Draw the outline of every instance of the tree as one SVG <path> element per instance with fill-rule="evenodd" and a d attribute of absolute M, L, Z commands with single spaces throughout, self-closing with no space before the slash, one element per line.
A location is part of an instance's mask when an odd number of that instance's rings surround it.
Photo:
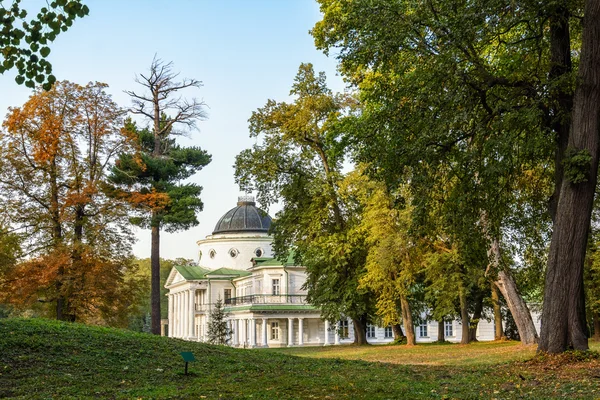
<path fill-rule="evenodd" d="M 25 308 L 40 302 L 56 305 L 54 315 L 61 320 L 111 321 L 127 308 L 131 293 L 136 290 L 124 282 L 124 274 L 131 266 L 129 259 L 131 236 L 124 223 L 127 214 L 123 205 L 106 196 L 105 185 L 106 172 L 116 152 L 127 145 L 127 139 L 120 134 L 122 111 L 104 90 L 107 86 L 96 82 L 83 86 L 67 82 L 59 82 L 49 91 L 36 91 L 22 108 L 12 108 L 3 126 L 8 130 L 0 135 L 1 157 L 5 160 L 0 171 L 0 188 L 11 227 L 24 239 L 22 243 L 25 257 L 4 277 L 2 291 L 10 302 Z"/>
<path fill-rule="evenodd" d="M 384 325 L 403 323 L 408 345 L 415 345 L 416 341 L 410 299 L 423 260 L 418 244 L 418 239 L 411 237 L 410 230 L 412 211 L 406 193 L 397 193 L 396 200 L 405 206 L 399 210 L 394 207 L 394 201 L 382 182 L 371 181 L 364 173 L 364 168 L 360 168 L 350 173 L 343 183 L 343 188 L 352 192 L 363 206 L 360 227 L 365 230 L 368 252 L 364 274 L 359 277 L 360 287 L 368 288 L 376 297 L 375 308 Z"/>
<path fill-rule="evenodd" d="M 266 105 L 253 113 L 249 121 L 251 136 L 262 139 L 251 149 L 245 150 L 236 157 L 236 180 L 244 191 L 258 190 L 258 200 L 266 206 L 277 200 L 283 201 L 283 210 L 278 213 L 273 225 L 274 246 L 277 257 L 284 257 L 293 248 L 298 263 L 307 267 L 308 301 L 321 307 L 322 316 L 333 322 L 344 316 L 353 319 L 357 343 L 366 343 L 366 326 L 372 306 L 368 291 L 358 289 L 358 280 L 364 268 L 366 257 L 364 237 L 357 228 L 360 214 L 353 208 L 356 204 L 343 196 L 338 187 L 343 178 L 341 171 L 345 148 L 341 142 L 342 116 L 350 113 L 355 102 L 351 97 L 333 93 L 327 88 L 325 73 L 315 74 L 312 64 L 301 64 L 290 93 L 295 99 L 290 103 L 269 100 Z"/>
<path fill-rule="evenodd" d="M 44 90 L 49 90 L 56 80 L 52 72 L 52 65 L 46 60 L 51 51 L 48 46 L 49 42 L 53 42 L 58 34 L 68 30 L 76 19 L 88 15 L 90 9 L 79 0 L 56 0 L 46 7 L 42 7 L 35 18 L 27 21 L 28 12 L 20 6 L 21 0 L 12 0 L 12 4 L 8 7 L 0 2 L 0 19 L 3 23 L 3 28 L 0 32 L 0 51 L 3 61 L 0 65 L 0 74 L 17 67 L 18 74 L 15 79 L 18 84 L 24 84 L 32 89 L 36 84 L 43 84 Z"/>
<path fill-rule="evenodd" d="M 577 350 L 587 350 L 588 346 L 585 310 L 585 298 L 583 274 L 588 235 L 597 180 L 599 151 L 600 111 L 598 104 L 600 100 L 600 2 L 587 0 L 585 6 L 581 55 L 571 118 L 571 125 L 564 162 L 564 177 L 561 183 L 549 253 L 544 296 L 540 350 L 552 353 L 564 352 L 570 346 Z"/>
<path fill-rule="evenodd" d="M 487 240 L 490 253 L 490 272 L 505 297 L 525 343 L 537 340 L 525 306 L 501 249 L 506 249 L 510 232 L 522 232 L 529 222 L 516 211 L 522 210 L 539 220 L 554 219 L 553 241 L 562 235 L 557 217 L 566 176 L 574 172 L 566 166 L 571 162 L 587 165 L 585 154 L 578 154 L 582 146 L 567 151 L 576 126 L 571 114 L 576 83 L 573 59 L 578 56 L 581 31 L 576 15 L 585 15 L 584 21 L 596 21 L 594 11 L 581 11 L 581 2 L 565 0 L 541 4 L 534 1 L 417 2 L 355 1 L 320 0 L 324 18 L 312 30 L 319 48 L 338 49 L 341 69 L 348 80 L 359 87 L 365 111 L 364 133 L 357 140 L 364 161 L 377 162 L 387 182 L 396 182 L 407 164 L 413 167 L 413 183 L 436 188 L 446 177 L 435 172 L 443 170 L 458 179 L 455 214 L 468 221 L 468 225 Z M 548 339 L 561 342 L 552 351 L 563 351 L 569 339 L 564 339 L 572 327 L 580 349 L 586 348 L 580 328 L 582 303 L 567 299 L 582 299 L 580 268 L 572 265 L 553 275 L 558 258 L 549 257 L 545 302 L 556 303 L 557 308 L 545 307 L 543 312 L 554 317 L 542 319 L 553 328 L 541 329 Z M 592 78 L 582 75 L 578 87 L 594 87 Z M 577 244 L 589 223 L 578 223 Z M 561 255 L 576 247 L 582 253 L 582 246 L 561 246 Z M 549 350 L 548 344 L 542 339 L 540 350 Z M 526 199 L 523 193 L 537 193 Z M 581 265 L 582 258 L 578 256 L 575 264 Z M 556 327 L 559 335 L 549 334 Z M 517 183 L 526 183 L 524 191 Z M 566 265 L 564 256 L 558 264 Z M 590 39 L 590 50 L 595 42 Z"/>
<path fill-rule="evenodd" d="M 149 93 L 139 94 L 133 91 L 126 92 L 132 97 L 133 106 L 130 112 L 144 116 L 151 124 L 150 128 L 138 129 L 135 123 L 128 121 L 124 128 L 137 144 L 136 151 L 121 153 L 112 172 L 110 179 L 114 187 L 113 195 L 126 200 L 138 213 L 138 217 L 131 220 L 137 225 L 151 230 L 151 284 L 152 334 L 160 334 L 160 229 L 170 232 L 187 229 L 198 224 L 196 213 L 202 210 L 203 204 L 200 198 L 202 187 L 196 184 L 182 182 L 200 170 L 210 162 L 212 157 L 198 147 L 182 147 L 176 143 L 175 137 L 184 133 L 180 128 L 194 129 L 198 120 L 205 118 L 204 103 L 195 99 L 189 100 L 177 97 L 179 92 L 186 89 L 201 87 L 201 82 L 193 79 L 177 80 L 178 74 L 172 72 L 172 63 L 164 63 L 155 57 L 151 65 L 148 75 L 140 74 L 135 81 L 147 89 Z"/>
<path fill-rule="evenodd" d="M 227 327 L 227 319 L 228 315 L 224 312 L 224 306 L 221 298 L 219 297 L 210 312 L 208 328 L 207 332 L 208 336 L 208 341 L 210 344 L 221 345 L 227 345 L 229 340 L 228 338 L 231 334 L 231 330 Z"/>

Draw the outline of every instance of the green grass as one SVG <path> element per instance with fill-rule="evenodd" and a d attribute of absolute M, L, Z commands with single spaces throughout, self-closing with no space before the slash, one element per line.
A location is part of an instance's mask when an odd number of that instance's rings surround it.
<path fill-rule="evenodd" d="M 89 398 L 194 398 L 308 399 L 313 398 L 347 399 L 480 398 L 600 398 L 600 360 L 597 353 L 586 354 L 572 353 L 558 357 L 533 357 L 535 349 L 522 347 L 512 342 L 459 345 L 421 345 L 411 348 L 403 346 L 339 346 L 323 348 L 302 348 L 258 350 L 243 350 L 193 343 L 118 330 L 43 320 L 0 319 L 0 398 L 48 399 Z M 180 351 L 193 351 L 198 362 L 190 364 L 191 376 L 182 375 L 184 364 L 179 355 Z"/>

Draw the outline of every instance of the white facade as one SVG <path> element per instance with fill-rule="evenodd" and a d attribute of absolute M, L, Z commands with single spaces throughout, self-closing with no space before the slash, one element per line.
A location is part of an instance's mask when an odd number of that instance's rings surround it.
<path fill-rule="evenodd" d="M 199 266 L 176 266 L 171 272 L 164 287 L 169 288 L 168 301 L 168 336 L 197 341 L 206 341 L 208 321 L 211 308 L 219 299 L 223 300 L 228 317 L 228 325 L 232 333 L 228 344 L 238 347 L 269 347 L 319 345 L 333 345 L 354 342 L 354 327 L 350 320 L 338 322 L 335 326 L 321 319 L 319 309 L 305 302 L 306 292 L 301 289 L 307 277 L 304 267 L 294 265 L 292 258 L 283 264 L 272 258 L 272 241 L 267 232 L 271 219 L 255 207 L 253 201 L 245 200 L 238 202 L 238 206 L 227 213 L 218 222 L 214 233 L 197 242 L 200 249 Z M 416 343 L 435 342 L 438 337 L 438 321 L 427 321 L 415 327 Z M 371 343 L 387 343 L 393 341 L 392 327 L 378 327 L 369 325 L 367 329 L 367 340 Z M 446 322 L 444 326 L 446 341 L 460 342 L 462 324 L 457 320 Z M 494 340 L 494 322 L 481 319 L 477 329 L 477 339 L 481 341 Z M 534 312 L 534 322 L 539 333 L 539 315 Z"/>

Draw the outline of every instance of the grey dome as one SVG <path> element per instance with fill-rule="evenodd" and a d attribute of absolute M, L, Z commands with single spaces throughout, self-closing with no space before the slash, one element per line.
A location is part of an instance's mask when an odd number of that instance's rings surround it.
<path fill-rule="evenodd" d="M 239 197 L 237 207 L 233 208 L 224 214 L 216 224 L 213 234 L 224 233 L 262 232 L 267 233 L 271 225 L 272 218 L 264 211 L 256 207 L 254 199 L 249 197 Z"/>

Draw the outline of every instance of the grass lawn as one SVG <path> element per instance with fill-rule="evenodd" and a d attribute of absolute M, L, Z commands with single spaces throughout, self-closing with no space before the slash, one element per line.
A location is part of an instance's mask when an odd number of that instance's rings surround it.
<path fill-rule="evenodd" d="M 411 348 L 403 346 L 341 346 L 306 348 L 243 350 L 194 343 L 119 330 L 42 320 L 0 319 L 0 398 L 46 399 L 91 398 L 165 398 L 222 399 L 241 398 L 264 399 L 408 399 L 427 398 L 448 399 L 573 398 L 600 399 L 600 359 L 597 353 L 571 353 L 558 357 L 534 357 L 535 348 L 524 348 L 515 343 L 478 343 L 470 345 L 421 345 Z M 190 365 L 191 376 L 183 375 L 184 364 L 179 355 L 180 351 L 193 351 L 198 361 Z"/>

